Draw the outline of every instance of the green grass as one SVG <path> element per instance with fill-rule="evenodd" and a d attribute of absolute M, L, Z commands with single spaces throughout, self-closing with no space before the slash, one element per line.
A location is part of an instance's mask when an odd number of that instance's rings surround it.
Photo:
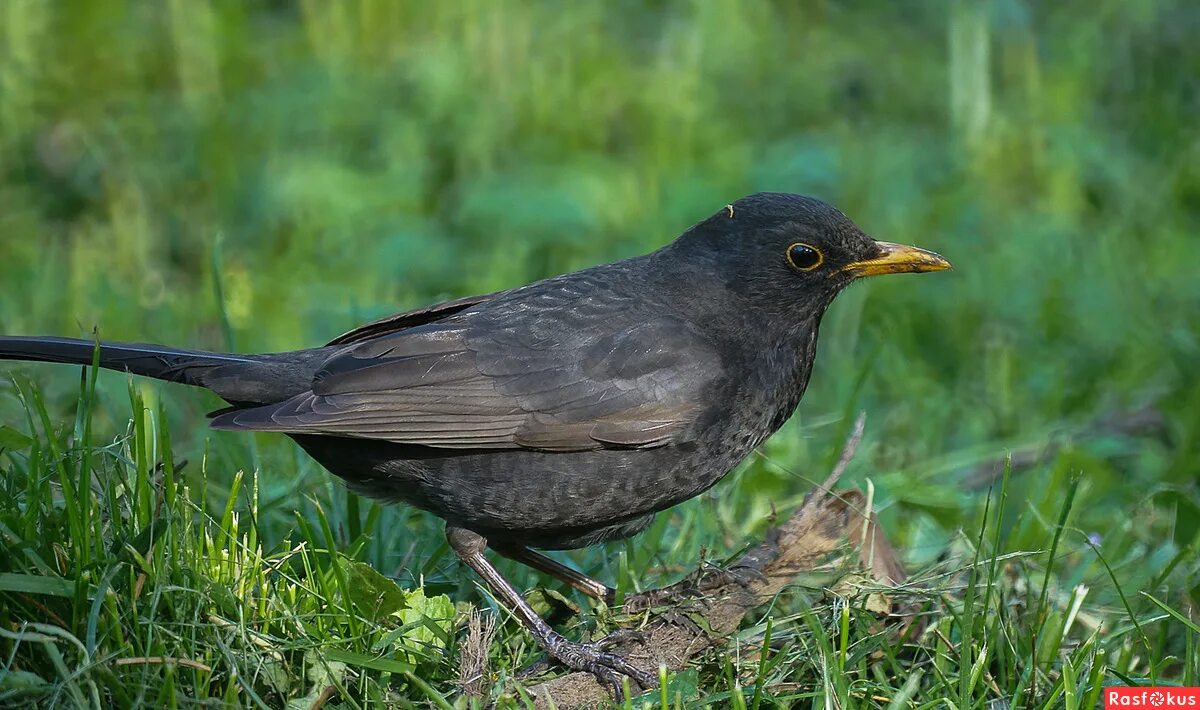
<path fill-rule="evenodd" d="M 954 273 L 880 280 L 847 291 L 826 318 L 814 381 L 796 417 L 750 461 L 709 493 L 668 513 L 634 541 L 564 555 L 580 568 L 631 591 L 674 581 L 705 559 L 727 559 L 763 532 L 773 509 L 789 510 L 829 468 L 857 411 L 868 412 L 867 438 L 847 478 L 872 487 L 881 519 L 916 578 L 893 596 L 922 615 L 908 635 L 807 579 L 746 622 L 734 643 L 669 680 L 666 703 L 720 707 L 845 706 L 906 707 L 1093 707 L 1100 686 L 1129 682 L 1200 684 L 1195 605 L 1200 599 L 1200 377 L 1200 286 L 1191 257 L 1200 224 L 1200 144 L 1195 127 L 1200 13 L 1186 0 L 1037 3 L 1020 0 L 931 3 L 757 3 L 319 2 L 0 2 L 0 333 L 84 335 L 254 352 L 317 344 L 368 318 L 452 296 L 483 292 L 650 250 L 736 197 L 765 188 L 828 198 L 876 237 L 937 249 L 957 264 Z M 283 438 L 208 432 L 202 415 L 220 404 L 208 394 L 71 368 L 12 364 L 0 390 L 0 705 L 198 706 L 205 703 L 309 707 L 333 686 L 325 707 L 457 704 L 458 651 L 469 608 L 498 612 L 444 545 L 439 523 L 423 514 L 354 498 Z M 496 691 L 538 651 L 513 621 L 500 612 L 487 686 Z M 576 636 L 606 625 L 607 614 L 585 607 L 562 627 Z M 507 562 L 501 567 L 523 589 L 548 582 Z"/>

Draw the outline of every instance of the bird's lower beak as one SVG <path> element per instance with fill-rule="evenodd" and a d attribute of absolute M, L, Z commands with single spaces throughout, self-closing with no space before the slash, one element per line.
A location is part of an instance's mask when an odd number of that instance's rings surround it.
<path fill-rule="evenodd" d="M 915 247 L 886 242 L 877 241 L 876 245 L 880 250 L 880 254 L 874 258 L 850 263 L 841 270 L 855 278 L 869 276 L 902 273 L 914 273 L 947 270 L 952 268 L 951 263 L 941 256 L 933 252 Z"/>

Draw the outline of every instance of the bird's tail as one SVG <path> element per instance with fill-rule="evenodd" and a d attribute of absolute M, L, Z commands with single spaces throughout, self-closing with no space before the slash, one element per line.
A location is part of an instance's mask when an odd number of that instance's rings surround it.
<path fill-rule="evenodd" d="M 254 357 L 180 349 L 157 345 L 114 342 L 96 342 L 83 339 L 55 337 L 0 336 L 0 359 L 88 365 L 93 364 L 96 347 L 99 348 L 99 367 L 175 382 L 203 386 L 199 373 L 215 366 L 255 362 Z"/>
<path fill-rule="evenodd" d="M 98 346 L 100 367 L 168 381 L 204 387 L 235 404 L 263 404 L 281 401 L 310 386 L 311 379 L 327 354 L 323 348 L 265 355 L 243 355 L 190 350 L 150 344 L 93 341 L 82 339 L 53 337 L 0 336 L 0 359 L 90 365 Z"/>

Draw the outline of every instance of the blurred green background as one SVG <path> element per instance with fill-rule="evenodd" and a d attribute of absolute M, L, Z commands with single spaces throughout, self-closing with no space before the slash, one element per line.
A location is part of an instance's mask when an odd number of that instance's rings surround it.
<path fill-rule="evenodd" d="M 850 471 L 854 480 L 872 479 L 884 524 L 914 568 L 936 562 L 960 528 L 974 526 L 995 459 L 1015 450 L 1030 462 L 1015 475 L 1010 526 L 1030 531 L 1027 549 L 1040 549 L 1071 477 L 1082 477 L 1073 526 L 1099 537 L 1120 579 L 1138 589 L 1170 562 L 1193 571 L 1200 518 L 1200 285 L 1193 250 L 1200 236 L 1200 14 L 1193 0 L 881 2 L 388 2 L 104 1 L 71 3 L 7 0 L 0 4 L 0 333 L 79 335 L 244 351 L 286 350 L 321 343 L 364 320 L 446 298 L 504 288 L 656 248 L 735 198 L 760 190 L 800 192 L 833 202 L 874 237 L 937 249 L 957 265 L 948 275 L 872 280 L 841 295 L 825 321 L 815 377 L 799 412 L 756 461 L 661 522 L 652 540 L 673 540 L 669 549 L 622 548 L 669 581 L 707 550 L 728 555 L 824 474 L 854 413 L 867 411 L 867 446 Z M 346 495 L 281 437 L 210 434 L 202 415 L 219 404 L 206 394 L 142 383 L 145 393 L 167 400 L 178 454 L 207 462 L 214 497 L 235 470 L 259 468 L 278 537 L 294 524 L 289 511 Z M 388 535 L 365 554 L 385 572 L 461 585 L 447 558 L 421 569 L 439 528 L 422 514 L 392 509 Z M 13 365 L 46 389 L 54 412 L 70 421 L 79 382 L 75 372 Z M 129 415 L 124 376 L 107 374 L 97 427 L 123 432 Z M 615 575 L 611 549 L 576 553 L 576 562 L 601 575 Z M 13 427 L 25 421 L 10 382 L 0 383 L 0 415 Z M 1082 551 L 1077 582 L 1104 572 Z"/>

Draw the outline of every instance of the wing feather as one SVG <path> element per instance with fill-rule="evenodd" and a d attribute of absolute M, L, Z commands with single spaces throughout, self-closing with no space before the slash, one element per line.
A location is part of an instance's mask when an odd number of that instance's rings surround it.
<path fill-rule="evenodd" d="M 681 321 L 660 317 L 619 327 L 608 321 L 603 333 L 591 333 L 572 327 L 565 316 L 543 315 L 525 332 L 502 316 L 483 312 L 420 325 L 347 346 L 329 359 L 315 376 L 311 390 L 278 404 L 226 412 L 212 421 L 216 428 L 330 434 L 452 449 L 532 449 L 564 452 L 608 447 L 637 448 L 660 446 L 685 436 L 700 410 L 703 395 L 719 372 L 719 360 L 702 335 Z"/>

